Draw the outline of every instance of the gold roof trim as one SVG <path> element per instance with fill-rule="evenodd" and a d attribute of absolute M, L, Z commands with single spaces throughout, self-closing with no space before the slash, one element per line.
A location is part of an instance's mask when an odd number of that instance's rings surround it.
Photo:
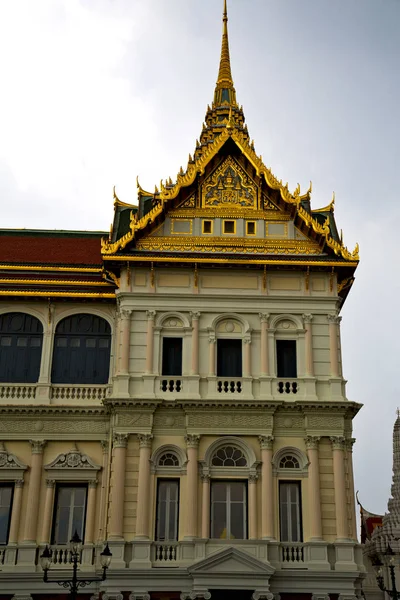
<path fill-rule="evenodd" d="M 116 186 L 113 186 L 113 190 L 114 206 L 119 206 L 123 207 L 132 208 L 134 207 L 134 205 L 129 203 L 126 203 L 120 200 L 116 193 Z"/>
<path fill-rule="evenodd" d="M 215 263 L 228 264 L 233 260 L 235 264 L 241 264 L 246 265 L 250 264 L 291 266 L 295 267 L 300 266 L 318 266 L 341 267 L 352 267 L 356 268 L 358 265 L 358 261 L 342 261 L 344 262 L 329 260 L 315 260 L 309 259 L 302 261 L 274 259 L 253 259 L 249 257 L 242 259 L 234 257 L 218 258 L 214 256 L 210 257 L 171 257 L 163 255 L 157 256 L 125 255 L 117 255 L 113 256 L 104 256 L 104 261 L 145 262 L 161 262 L 192 263 L 206 263 L 211 264 Z"/>
<path fill-rule="evenodd" d="M 326 206 L 322 208 L 318 209 L 315 209 L 311 212 L 315 213 L 332 212 L 333 212 L 335 207 L 335 192 L 333 192 L 333 194 L 331 202 Z"/>
<path fill-rule="evenodd" d="M 212 208 L 186 209 L 186 208 L 169 211 L 168 216 L 175 219 L 202 218 L 229 218 L 242 219 L 257 220 L 286 222 L 291 220 L 291 216 L 289 214 L 276 210 L 271 210 L 239 209 L 229 208 L 222 206 L 224 207 Z"/>
<path fill-rule="evenodd" d="M 227 140 L 231 137 L 256 170 L 257 175 L 263 176 L 268 186 L 272 189 L 279 191 L 282 200 L 289 205 L 296 205 L 297 213 L 306 225 L 325 237 L 327 245 L 334 250 L 335 254 L 340 255 L 346 260 L 359 260 L 358 244 L 352 253 L 345 247 L 336 241 L 330 236 L 329 219 L 322 225 L 309 213 L 301 205 L 301 201 L 310 195 L 311 187 L 304 196 L 300 195 L 300 186 L 298 185 L 294 193 L 290 193 L 287 182 L 284 186 L 282 180 L 278 180 L 269 168 L 263 163 L 262 156 L 258 156 L 249 143 L 244 133 L 235 128 L 224 128 L 220 135 L 206 148 L 200 158 L 196 159 L 194 163 L 188 163 L 187 170 L 182 174 L 178 174 L 176 184 L 168 188 L 162 185 L 159 196 L 160 202 L 149 211 L 145 216 L 137 220 L 132 211 L 131 216 L 131 231 L 126 234 L 114 243 L 102 239 L 102 255 L 113 254 L 119 250 L 125 248 L 127 244 L 135 238 L 136 231 L 143 229 L 164 211 L 164 204 L 177 197 L 182 188 L 193 184 L 198 173 L 203 174 L 208 163 L 219 151 Z"/>
<path fill-rule="evenodd" d="M 138 249 L 154 251 L 159 251 L 180 252 L 184 251 L 201 252 L 244 253 L 255 253 L 299 255 L 319 255 L 323 252 L 317 243 L 309 241 L 289 240 L 272 240 L 259 239 L 253 240 L 238 238 L 215 237 L 207 238 L 194 236 L 183 239 L 172 239 L 169 237 L 157 237 L 147 238 L 138 242 Z"/>
<path fill-rule="evenodd" d="M 34 279 L 0 278 L 0 284 L 12 284 L 41 285 L 55 285 L 88 286 L 105 286 L 109 287 L 113 284 L 103 281 L 92 281 L 70 280 L 43 279 Z"/>
<path fill-rule="evenodd" d="M 5 264 L 0 264 L 0 270 L 21 270 L 44 271 L 58 271 L 78 273 L 82 272 L 83 273 L 102 273 L 103 268 L 79 267 L 71 267 L 49 266 L 38 265 L 33 266 L 31 265 L 27 266 L 23 265 Z"/>
<path fill-rule="evenodd" d="M 115 293 L 107 293 L 73 292 L 42 291 L 18 290 L 0 290 L 0 296 L 20 296 L 57 297 L 73 297 L 86 298 L 84 297 L 93 298 L 110 298 L 115 299 Z"/>

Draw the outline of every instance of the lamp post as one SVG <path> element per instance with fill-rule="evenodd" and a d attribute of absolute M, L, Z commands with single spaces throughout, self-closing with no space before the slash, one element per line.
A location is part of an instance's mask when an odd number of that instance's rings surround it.
<path fill-rule="evenodd" d="M 78 565 L 80 557 L 82 541 L 76 530 L 70 542 L 69 548 L 72 565 L 72 578 L 63 580 L 49 580 L 48 573 L 52 563 L 52 550 L 47 545 L 40 557 L 41 566 L 43 570 L 43 581 L 46 583 L 56 583 L 65 589 L 69 589 L 71 600 L 76 600 L 79 589 L 87 586 L 95 582 L 100 582 L 106 580 L 106 572 L 111 562 L 112 554 L 107 543 L 104 549 L 100 554 L 101 560 L 101 564 L 103 571 L 101 577 L 90 579 L 78 579 Z"/>
<path fill-rule="evenodd" d="M 378 587 L 385 592 L 394 600 L 400 600 L 400 592 L 398 592 L 396 586 L 395 569 L 396 563 L 395 558 L 396 556 L 389 544 L 388 545 L 386 551 L 382 553 L 383 563 L 378 555 L 373 557 L 373 566 L 375 570 Z M 386 588 L 384 581 L 383 570 L 384 566 L 388 567 L 390 574 L 391 589 Z"/>

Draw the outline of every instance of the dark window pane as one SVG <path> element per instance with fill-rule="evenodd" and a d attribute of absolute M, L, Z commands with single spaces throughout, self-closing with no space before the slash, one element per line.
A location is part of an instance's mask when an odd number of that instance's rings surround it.
<path fill-rule="evenodd" d="M 244 494 L 245 488 L 243 482 L 231 482 L 230 485 L 230 497 L 231 501 L 237 502 L 243 502 L 244 498 Z"/>
<path fill-rule="evenodd" d="M 232 503 L 230 507 L 230 539 L 244 539 L 244 503 L 243 502 L 239 503 Z"/>
<path fill-rule="evenodd" d="M 159 541 L 169 540 L 174 541 L 178 539 L 178 527 L 179 505 L 179 481 L 175 480 L 158 481 L 157 504 L 157 509 L 156 538 Z"/>
<path fill-rule="evenodd" d="M 296 340 L 277 340 L 276 343 L 277 365 L 277 376 L 280 377 L 296 378 L 297 376 Z"/>
<path fill-rule="evenodd" d="M 43 328 L 39 320 L 32 316 L 22 313 L 7 313 L 0 316 L 0 382 L 21 383 L 34 383 L 38 381 L 41 357 L 41 341 Z"/>
<path fill-rule="evenodd" d="M 226 338 L 226 339 L 217 339 L 217 377 L 242 377 L 242 340 L 238 339 L 232 339 Z"/>
<path fill-rule="evenodd" d="M 56 495 L 55 520 L 53 539 L 53 543 L 58 544 L 66 544 L 70 541 L 76 530 L 81 539 L 84 539 L 84 528 L 86 509 L 86 504 L 87 488 L 83 486 L 76 487 L 63 485 L 58 487 Z"/>
<path fill-rule="evenodd" d="M 13 486 L 1 486 L 0 489 L 0 544 L 5 545 L 8 541 L 8 536 L 10 521 L 13 490 Z"/>
<path fill-rule="evenodd" d="M 81 315 L 75 315 L 62 320 L 58 325 L 56 330 L 52 369 L 52 383 L 83 384 L 102 384 L 107 383 L 109 375 L 110 349 L 111 332 L 109 324 L 103 319 L 94 315 L 85 314 Z"/>
<path fill-rule="evenodd" d="M 182 338 L 176 337 L 163 337 L 163 344 L 162 369 L 162 375 L 173 376 L 182 376 Z"/>
<path fill-rule="evenodd" d="M 279 488 L 280 506 L 280 529 L 281 541 L 288 542 L 302 542 L 301 505 L 300 492 L 300 482 L 280 482 Z"/>
<path fill-rule="evenodd" d="M 212 528 L 211 537 L 218 539 L 227 539 L 227 504 L 220 502 L 215 502 L 212 506 Z"/>

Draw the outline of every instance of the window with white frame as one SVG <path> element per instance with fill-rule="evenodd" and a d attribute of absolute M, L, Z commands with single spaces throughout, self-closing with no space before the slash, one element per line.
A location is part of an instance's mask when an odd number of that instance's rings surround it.
<path fill-rule="evenodd" d="M 0 485 L 0 545 L 5 545 L 8 543 L 8 539 L 10 524 L 12 503 L 14 487 L 12 484 L 5 483 Z"/>
<path fill-rule="evenodd" d="M 301 489 L 301 482 L 297 481 L 279 481 L 279 488 L 280 523 L 280 538 L 282 542 L 302 542 L 302 537 Z"/>
<path fill-rule="evenodd" d="M 247 482 L 243 481 L 221 481 L 215 480 L 211 482 L 211 538 L 218 539 L 245 539 L 247 536 Z"/>
<path fill-rule="evenodd" d="M 243 344 L 242 334 L 243 330 L 242 324 L 237 320 L 233 318 L 227 318 L 218 322 L 216 327 L 217 345 L 217 377 L 229 377 L 242 378 L 242 356 L 243 352 L 242 348 Z"/>
<path fill-rule="evenodd" d="M 156 541 L 176 541 L 178 538 L 179 501 L 179 480 L 167 479 L 165 480 L 159 479 L 157 489 L 156 529 Z"/>
<path fill-rule="evenodd" d="M 84 539 L 85 519 L 86 514 L 87 492 L 87 485 L 58 484 L 56 490 L 56 498 L 53 525 L 53 530 L 52 543 L 61 545 L 66 544 L 70 541 L 76 531 L 82 540 Z"/>

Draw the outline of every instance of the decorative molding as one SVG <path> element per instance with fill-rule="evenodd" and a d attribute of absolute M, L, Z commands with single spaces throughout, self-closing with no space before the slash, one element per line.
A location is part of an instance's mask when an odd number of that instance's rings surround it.
<path fill-rule="evenodd" d="M 270 315 L 269 313 L 259 313 L 259 317 L 261 322 L 263 323 L 264 321 L 268 326 Z"/>
<path fill-rule="evenodd" d="M 154 310 L 148 310 L 147 309 L 146 314 L 148 320 L 152 320 L 154 321 L 156 315 L 156 311 Z"/>
<path fill-rule="evenodd" d="M 307 428 L 310 429 L 326 430 L 333 429 L 338 429 L 343 430 L 344 426 L 344 420 L 343 416 L 331 415 L 307 415 Z"/>
<path fill-rule="evenodd" d="M 192 434 L 188 434 L 185 436 L 185 440 L 187 447 L 188 448 L 198 448 L 200 440 L 201 435 Z"/>
<path fill-rule="evenodd" d="M 129 321 L 131 317 L 131 315 L 133 311 L 132 309 L 121 308 L 120 311 L 121 319 Z"/>
<path fill-rule="evenodd" d="M 301 415 L 289 415 L 279 414 L 274 417 L 274 429 L 304 429 L 304 417 Z"/>
<path fill-rule="evenodd" d="M 46 488 L 50 488 L 51 489 L 55 487 L 55 483 L 56 483 L 55 479 L 46 479 Z"/>
<path fill-rule="evenodd" d="M 154 416 L 153 423 L 153 428 L 168 429 L 177 429 L 185 427 L 185 418 L 184 414 L 177 411 L 169 411 L 166 413 L 160 413 L 156 412 Z"/>
<path fill-rule="evenodd" d="M 228 414 L 225 412 L 220 412 L 216 413 L 212 411 L 187 413 L 187 427 L 193 428 L 212 429 L 223 428 L 228 429 L 248 428 L 256 430 L 272 429 L 272 416 L 264 413 L 245 413 L 233 411 Z"/>
<path fill-rule="evenodd" d="M 150 600 L 151 596 L 147 593 L 131 593 L 129 596 L 129 600 Z M 122 600 L 122 596 L 121 599 Z"/>
<path fill-rule="evenodd" d="M 305 441 L 306 447 L 307 450 L 312 449 L 318 449 L 319 446 L 320 436 L 309 436 L 309 435 L 305 437 Z"/>
<path fill-rule="evenodd" d="M 151 413 L 141 413 L 137 414 L 133 413 L 116 412 L 116 425 L 119 427 L 151 427 L 152 416 Z"/>
<path fill-rule="evenodd" d="M 152 447 L 152 443 L 153 435 L 151 434 L 137 434 L 137 435 L 139 442 L 139 448 L 150 448 Z"/>
<path fill-rule="evenodd" d="M 104 439 L 102 440 L 100 440 L 101 447 L 102 449 L 102 453 L 104 454 L 108 454 L 109 450 L 109 441 Z"/>
<path fill-rule="evenodd" d="M 274 437 L 273 435 L 261 435 L 258 437 L 259 441 L 261 450 L 271 450 L 273 449 L 273 445 Z"/>
<path fill-rule="evenodd" d="M 126 448 L 128 442 L 129 434 L 117 432 L 114 432 L 113 437 L 113 448 Z"/>
<path fill-rule="evenodd" d="M 257 473 L 250 472 L 248 476 L 248 482 L 251 484 L 256 484 L 259 476 L 258 475 Z"/>
<path fill-rule="evenodd" d="M 343 450 L 345 449 L 345 445 L 346 439 L 342 436 L 332 436 L 331 435 L 330 440 L 332 443 L 332 449 L 335 450 Z"/>
<path fill-rule="evenodd" d="M 189 313 L 192 320 L 193 321 L 198 321 L 201 315 L 201 313 L 199 312 L 191 312 Z"/>
<path fill-rule="evenodd" d="M 9 453 L 4 446 L 4 442 L 0 442 L 0 470 L 8 471 L 11 470 L 15 471 L 19 471 L 22 476 L 24 472 L 28 467 L 13 454 Z"/>
<path fill-rule="evenodd" d="M 16 488 L 22 488 L 24 485 L 24 479 L 15 479 L 14 482 Z"/>
<path fill-rule="evenodd" d="M 104 415 L 101 420 L 97 419 L 85 419 L 73 418 L 69 419 L 64 416 L 56 415 L 56 417 L 40 420 L 40 434 L 64 434 L 69 433 L 74 434 L 81 433 L 90 434 L 107 433 L 108 421 L 104 421 Z M 0 421 L 0 433 L 11 434 L 19 433 L 24 433 L 32 435 L 34 427 L 39 429 L 39 421 L 31 419 L 8 418 L 4 416 Z"/>

